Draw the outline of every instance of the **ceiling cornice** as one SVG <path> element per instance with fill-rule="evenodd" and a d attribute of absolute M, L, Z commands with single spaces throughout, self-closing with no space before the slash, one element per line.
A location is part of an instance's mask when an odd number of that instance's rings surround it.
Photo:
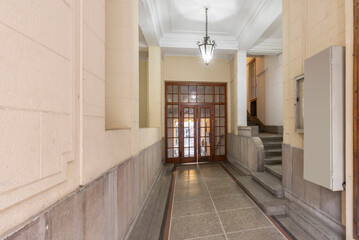
<path fill-rule="evenodd" d="M 201 41 L 203 37 L 203 35 L 197 34 L 186 34 L 168 33 L 170 34 L 166 34 L 161 38 L 160 42 L 160 46 L 168 48 L 168 47 L 187 48 L 195 48 L 197 49 L 198 47 L 196 43 L 197 41 Z M 212 35 L 212 38 L 216 40 L 217 45 L 219 45 L 220 49 L 235 50 L 237 49 L 237 43 L 236 39 L 232 36 L 218 35 Z"/>
<path fill-rule="evenodd" d="M 238 42 L 238 50 L 247 50 L 251 48 L 265 31 L 277 18 L 281 14 L 282 10 L 282 4 L 281 0 L 266 0 L 258 10 L 252 16 L 246 24 L 246 28 L 240 34 L 236 33 L 236 35 Z"/>
<path fill-rule="evenodd" d="M 156 8 L 153 3 L 153 0 L 141 0 L 139 3 L 139 16 L 141 16 L 139 19 L 139 24 L 148 45 L 153 46 L 159 46 L 159 41 L 162 35 L 160 27 L 157 13 Z"/>
<path fill-rule="evenodd" d="M 241 11 L 233 24 L 230 32 L 215 32 L 211 31 L 210 35 L 212 39 L 216 41 L 217 45 L 217 50 L 231 51 L 232 52 L 239 50 L 244 51 L 248 51 L 249 54 L 253 53 L 264 54 L 277 54 L 282 52 L 281 42 L 277 42 L 273 39 L 258 41 L 263 34 L 268 28 L 282 12 L 281 0 L 248 0 L 240 2 L 243 4 L 240 7 Z M 173 12 L 174 0 L 140 0 L 139 9 L 140 20 L 139 23 L 145 39 L 149 46 L 160 46 L 165 51 L 172 48 L 183 49 L 195 49 L 199 47 L 195 43 L 203 39 L 203 31 L 182 31 L 174 28 L 173 24 Z M 248 14 L 245 16 L 242 14 Z"/>

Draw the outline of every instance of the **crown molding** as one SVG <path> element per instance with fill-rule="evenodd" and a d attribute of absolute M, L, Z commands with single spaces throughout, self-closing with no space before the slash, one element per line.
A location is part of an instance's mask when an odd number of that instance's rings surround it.
<path fill-rule="evenodd" d="M 161 30 L 159 24 L 158 16 L 157 13 L 156 8 L 153 3 L 153 0 L 141 0 L 139 3 L 139 16 L 141 16 L 139 19 L 139 25 L 146 41 L 149 46 L 159 46 L 159 41 L 161 37 Z"/>
<path fill-rule="evenodd" d="M 237 50 L 246 51 L 250 54 L 261 54 L 265 55 L 272 54 L 278 54 L 282 52 L 282 42 L 274 39 L 259 39 L 263 34 L 272 24 L 282 12 L 282 4 L 281 0 L 252 0 L 248 1 L 242 1 L 241 10 L 231 28 L 230 32 L 211 32 L 210 35 L 212 39 L 216 41 L 217 45 L 216 52 L 220 52 L 222 50 L 227 51 L 223 56 L 228 56 Z M 140 19 L 139 24 L 148 46 L 158 46 L 171 53 L 170 48 L 176 53 L 186 49 L 197 49 L 197 41 L 203 40 L 203 32 L 199 31 L 182 31 L 173 29 L 173 4 L 172 0 L 140 0 L 139 9 L 139 13 Z M 248 15 L 244 17 L 245 21 L 243 19 L 244 14 Z M 193 51 L 192 56 L 196 53 Z M 188 53 L 183 54 L 188 56 Z"/>
<path fill-rule="evenodd" d="M 203 37 L 203 35 L 199 34 L 188 34 L 168 33 L 170 34 L 166 34 L 161 38 L 160 43 L 160 47 L 169 48 L 198 48 L 197 43 L 198 41 L 202 41 Z M 236 40 L 233 36 L 219 35 L 211 35 L 211 39 L 216 41 L 217 47 L 216 49 L 231 50 L 236 50 L 238 46 L 238 44 Z"/>
<path fill-rule="evenodd" d="M 236 35 L 235 35 L 238 41 L 238 49 L 246 51 L 252 47 L 262 35 L 266 31 L 282 12 L 282 4 L 281 0 L 265 0 L 259 9 L 251 16 L 249 20 L 246 24 L 246 28 L 241 32 L 237 31 Z"/>
<path fill-rule="evenodd" d="M 280 39 L 268 39 L 256 45 L 247 51 L 248 54 L 253 55 L 277 55 L 282 53 L 283 51 L 282 44 L 282 40 Z"/>

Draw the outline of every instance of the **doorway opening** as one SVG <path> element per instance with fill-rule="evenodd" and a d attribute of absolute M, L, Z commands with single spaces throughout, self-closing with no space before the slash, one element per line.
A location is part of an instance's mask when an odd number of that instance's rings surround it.
<path fill-rule="evenodd" d="M 226 83 L 167 82 L 165 86 L 166 104 L 165 108 L 166 112 L 165 116 L 166 120 L 165 129 L 166 127 L 166 161 L 170 163 L 192 163 L 197 162 L 222 161 L 226 160 L 227 132 L 227 110 Z"/>

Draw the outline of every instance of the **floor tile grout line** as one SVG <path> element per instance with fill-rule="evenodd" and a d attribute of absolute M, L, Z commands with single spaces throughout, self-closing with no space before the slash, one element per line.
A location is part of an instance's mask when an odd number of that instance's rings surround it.
<path fill-rule="evenodd" d="M 232 234 L 246 232 L 252 231 L 265 229 L 274 228 L 273 226 L 268 226 L 266 227 L 254 228 L 242 230 L 240 231 L 235 231 L 229 232 L 226 234 Z M 225 234 L 216 234 L 214 235 L 209 235 L 200 237 L 192 238 L 184 239 L 187 240 L 193 240 L 206 238 L 210 237 L 221 236 Z"/>
<path fill-rule="evenodd" d="M 207 185 L 205 181 L 204 182 L 205 186 L 210 196 L 210 198 L 214 208 L 219 221 L 222 228 L 222 230 L 224 234 L 226 240 L 228 240 L 223 224 L 220 218 L 216 207 L 213 201 L 211 193 L 210 193 Z M 203 178 L 201 171 L 201 169 L 199 169 L 200 176 Z"/>
<path fill-rule="evenodd" d="M 223 213 L 233 211 L 244 210 L 249 209 L 256 208 L 256 206 L 252 206 L 250 207 L 245 207 L 241 208 L 231 209 L 226 210 L 218 211 L 218 213 Z"/>
<path fill-rule="evenodd" d="M 240 231 L 235 231 L 229 232 L 226 234 L 233 234 L 237 233 L 246 232 L 258 230 L 273 228 L 276 228 L 272 226 L 267 226 L 265 227 L 253 228 L 249 229 L 245 229 Z"/>
<path fill-rule="evenodd" d="M 187 217 L 202 216 L 207 215 L 215 213 L 215 211 L 211 212 L 209 212 L 197 214 L 194 214 L 182 216 L 172 217 L 175 218 L 182 218 Z"/>
<path fill-rule="evenodd" d="M 209 235 L 200 237 L 192 238 L 184 239 L 187 240 L 191 240 L 202 239 L 210 237 L 222 236 L 225 234 L 216 234 L 214 235 Z"/>
<path fill-rule="evenodd" d="M 247 207 L 239 208 L 224 210 L 219 211 L 217 210 L 218 213 L 223 213 L 233 211 L 244 210 L 248 209 L 257 208 L 256 206 L 250 206 L 252 207 Z M 198 216 L 207 215 L 215 213 L 215 210 L 211 212 L 200 213 L 198 214 L 193 214 L 181 216 L 171 217 L 174 218 L 180 218 L 187 217 Z"/>

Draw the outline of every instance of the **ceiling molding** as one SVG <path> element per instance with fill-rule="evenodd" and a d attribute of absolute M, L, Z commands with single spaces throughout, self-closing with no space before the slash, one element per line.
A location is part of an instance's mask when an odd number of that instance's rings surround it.
<path fill-rule="evenodd" d="M 161 31 L 159 25 L 158 17 L 156 17 L 155 8 L 155 7 L 152 0 L 141 0 L 139 3 L 139 25 L 146 41 L 149 46 L 159 46 L 159 42 L 161 37 Z"/>
<path fill-rule="evenodd" d="M 210 23 L 210 33 L 211 39 L 215 40 L 217 44 L 216 52 L 220 52 L 224 50 L 223 56 L 228 56 L 237 50 L 246 51 L 250 54 L 277 54 L 282 52 L 282 44 L 281 39 L 277 40 L 279 34 L 275 35 L 272 32 L 277 29 L 277 34 L 282 29 L 275 28 L 273 23 L 280 17 L 282 10 L 282 0 L 236 0 L 232 1 L 216 2 L 213 4 L 221 10 L 213 12 L 214 22 Z M 163 48 L 164 54 L 175 52 L 176 55 L 184 50 L 184 55 L 192 54 L 192 56 L 199 53 L 187 49 L 198 50 L 197 41 L 202 41 L 204 34 L 204 24 L 203 30 L 199 28 L 199 24 L 202 24 L 199 19 L 199 15 L 187 15 L 186 9 L 193 14 L 197 10 L 199 0 L 168 0 L 140 0 L 139 8 L 140 26 L 148 46 L 159 46 Z M 231 13 L 228 17 L 223 9 L 228 9 L 229 6 L 236 10 Z M 227 17 L 224 21 L 221 17 Z"/>
<path fill-rule="evenodd" d="M 163 36 L 160 41 L 160 46 L 166 48 L 193 48 L 197 49 L 198 47 L 196 43 L 198 42 L 196 41 L 202 41 L 203 35 L 195 34 L 183 34 L 171 33 Z M 219 49 L 230 50 L 236 50 L 237 48 L 237 43 L 236 39 L 232 36 L 220 36 L 212 35 L 212 37 L 220 47 Z"/>
<path fill-rule="evenodd" d="M 247 51 L 248 54 L 257 55 L 277 55 L 282 53 L 283 51 L 282 44 L 282 40 L 280 39 L 268 39 L 253 47 Z"/>
<path fill-rule="evenodd" d="M 261 7 L 250 19 L 245 30 L 238 36 L 238 49 L 246 51 L 251 48 L 262 35 L 272 24 L 282 12 L 282 4 L 281 0 L 266 0 Z"/>

